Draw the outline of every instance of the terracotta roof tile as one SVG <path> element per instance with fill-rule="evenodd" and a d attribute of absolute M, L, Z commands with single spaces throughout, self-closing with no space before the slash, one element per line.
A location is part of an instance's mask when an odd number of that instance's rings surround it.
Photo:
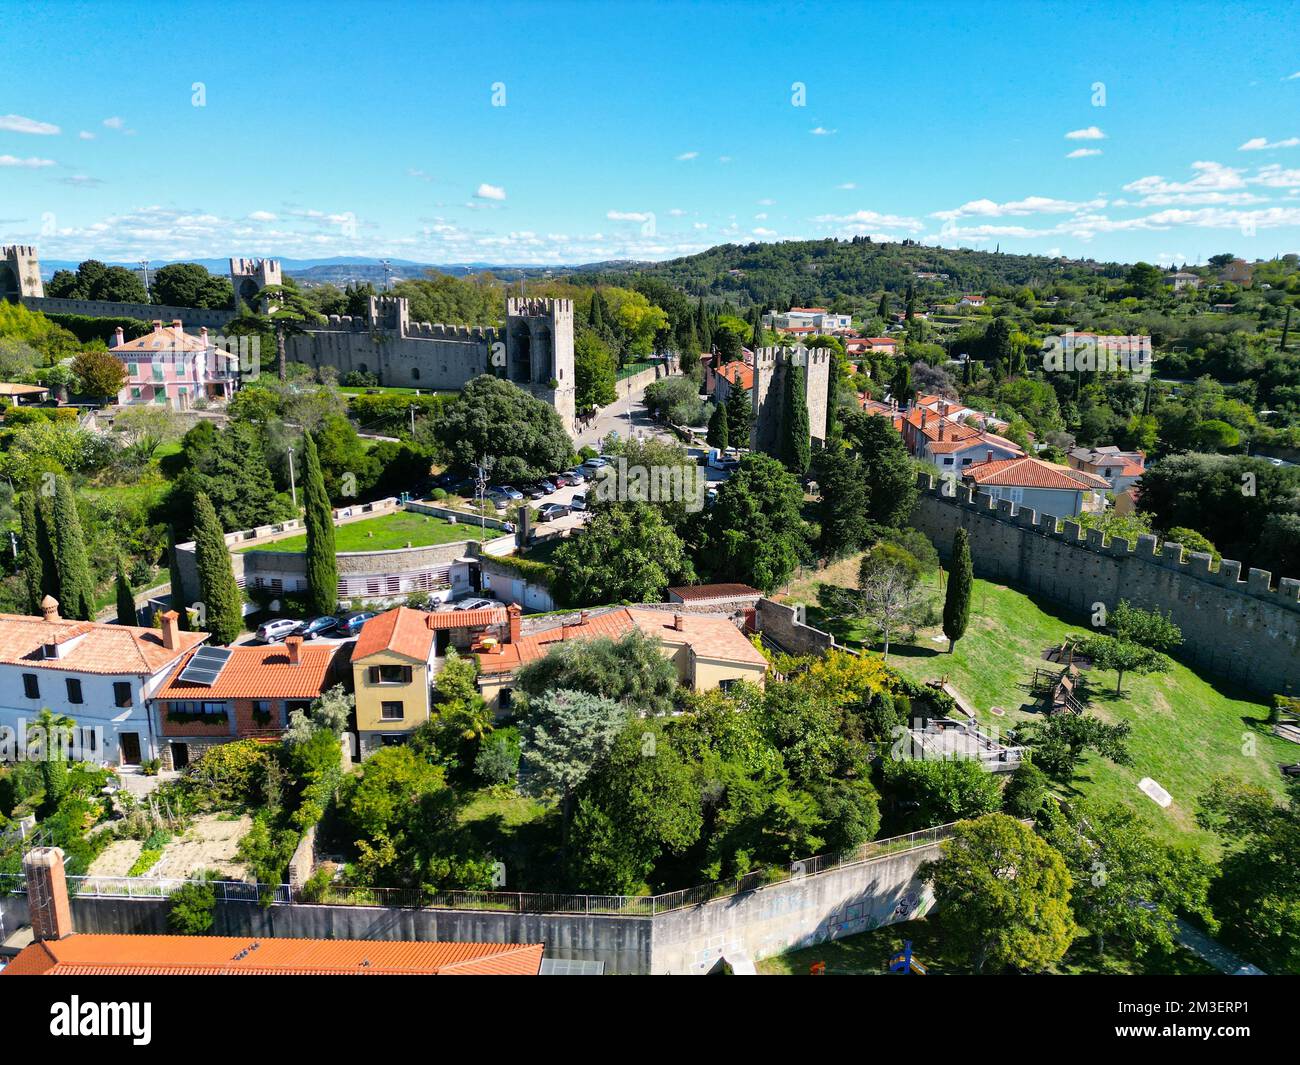
<path fill-rule="evenodd" d="M 508 623 L 508 613 L 502 606 L 463 611 L 440 611 L 428 615 L 428 624 L 431 629 L 438 631 L 457 628 L 483 628 L 494 625 L 502 625 Z"/>
<path fill-rule="evenodd" d="M 228 648 L 232 653 L 212 685 L 204 685 L 178 679 L 193 654 L 186 656 L 154 694 L 155 699 L 192 699 L 196 698 L 231 699 L 316 698 L 327 687 L 332 662 L 339 649 L 338 645 L 301 646 L 299 665 L 291 665 L 286 647 L 282 645 L 246 646 Z"/>
<path fill-rule="evenodd" d="M 998 460 L 971 465 L 962 475 L 980 485 L 1039 488 L 1076 491 L 1106 489 L 1111 487 L 1104 479 L 1092 474 L 1029 457 Z"/>
<path fill-rule="evenodd" d="M 760 597 L 762 592 L 750 586 L 738 583 L 721 583 L 690 586 L 669 587 L 666 591 L 684 602 L 694 601 L 692 600 Z"/>
<path fill-rule="evenodd" d="M 208 638 L 208 633 L 179 632 L 179 647 L 171 649 L 164 646 L 162 631 L 149 628 L 60 619 L 50 622 L 36 616 L 0 614 L 0 664 L 20 665 L 26 668 L 50 668 L 73 672 L 126 675 L 150 675 L 160 671 Z M 57 659 L 44 659 L 42 649 L 47 643 L 65 648 Z"/>
<path fill-rule="evenodd" d="M 120 934 L 90 935 L 77 934 L 55 941 L 36 942 L 27 947 L 2 971 L 4 975 L 538 975 L 543 955 L 544 944 L 464 943 L 363 940 L 329 940 Z"/>
<path fill-rule="evenodd" d="M 352 658 L 354 662 L 379 652 L 395 652 L 423 662 L 428 659 L 434 638 L 428 622 L 429 614 L 406 607 L 399 607 L 378 615 L 365 622 L 358 636 Z"/>

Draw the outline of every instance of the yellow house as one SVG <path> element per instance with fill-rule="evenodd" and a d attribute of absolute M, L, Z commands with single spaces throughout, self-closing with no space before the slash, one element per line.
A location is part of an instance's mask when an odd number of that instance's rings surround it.
<path fill-rule="evenodd" d="M 428 624 L 429 614 L 400 606 L 375 617 L 365 623 L 358 637 L 352 659 L 355 688 L 355 707 L 361 757 L 365 758 L 382 746 L 404 740 L 409 733 L 429 717 L 435 653 L 435 632 Z"/>
<path fill-rule="evenodd" d="M 634 607 L 620 607 L 598 612 L 581 611 L 577 623 L 565 623 L 522 638 L 517 616 L 512 615 L 507 641 L 477 655 L 479 666 L 478 687 L 489 707 L 499 714 L 509 713 L 516 672 L 520 667 L 546 655 L 556 644 L 573 639 L 619 639 L 636 629 L 659 640 L 662 653 L 676 665 L 680 685 L 696 691 L 726 688 L 740 679 L 763 685 L 767 661 L 728 617 Z"/>

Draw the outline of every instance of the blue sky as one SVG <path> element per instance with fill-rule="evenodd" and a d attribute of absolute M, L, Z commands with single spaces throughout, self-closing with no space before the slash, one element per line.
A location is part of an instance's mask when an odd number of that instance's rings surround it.
<path fill-rule="evenodd" d="M 44 259 L 379 255 L 430 262 L 573 263 L 612 258 L 669 258 L 727 242 L 850 235 L 1122 260 L 1201 261 L 1221 250 L 1258 258 L 1300 249 L 1300 26 L 1284 4 L 1114 3 L 611 4 L 191 3 L 8 3 L 0 16 L 0 243 L 36 243 Z"/>

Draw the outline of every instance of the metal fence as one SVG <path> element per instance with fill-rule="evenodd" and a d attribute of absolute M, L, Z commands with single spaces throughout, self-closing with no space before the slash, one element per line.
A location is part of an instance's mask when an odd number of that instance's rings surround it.
<path fill-rule="evenodd" d="M 855 865 L 940 842 L 952 835 L 952 824 L 869 842 L 846 854 L 818 855 L 792 862 L 787 868 L 768 868 L 731 879 L 652 896 L 638 896 L 482 891 L 428 892 L 418 888 L 380 888 L 330 885 L 321 898 L 310 900 L 330 905 L 419 909 L 473 910 L 525 914 L 556 914 L 649 917 Z M 187 883 L 208 883 L 219 901 L 231 902 L 261 902 L 263 888 L 239 881 L 194 881 L 176 878 L 68 876 L 69 895 L 91 898 L 166 898 Z M 26 894 L 23 874 L 0 874 L 0 894 Z M 283 884 L 274 888 L 273 903 L 304 902 L 301 892 L 296 899 L 289 885 Z"/>

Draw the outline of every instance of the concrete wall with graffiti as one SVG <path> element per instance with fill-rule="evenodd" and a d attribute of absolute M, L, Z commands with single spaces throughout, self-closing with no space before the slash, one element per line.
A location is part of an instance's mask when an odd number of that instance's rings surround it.
<path fill-rule="evenodd" d="M 655 916 L 651 958 L 652 973 L 706 974 L 725 958 L 729 963 L 744 955 L 754 961 L 797 948 L 809 946 L 923 916 L 933 904 L 933 895 L 917 874 L 921 865 L 940 856 L 938 843 L 799 878 L 683 910 Z"/>

